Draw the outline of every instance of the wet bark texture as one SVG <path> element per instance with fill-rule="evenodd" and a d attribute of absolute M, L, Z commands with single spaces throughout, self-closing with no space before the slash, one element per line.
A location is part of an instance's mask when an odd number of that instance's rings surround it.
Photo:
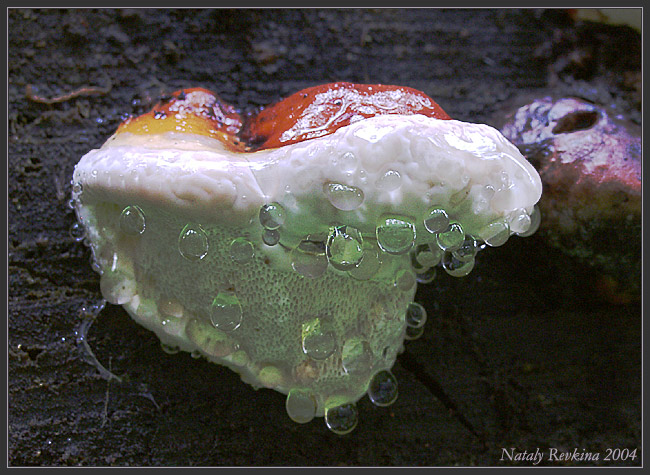
<path fill-rule="evenodd" d="M 8 168 L 9 350 L 9 464 L 52 466 L 300 465 L 317 466 L 513 465 L 502 461 L 502 448 L 599 452 L 601 465 L 640 465 L 641 444 L 641 314 L 639 304 L 612 306 L 600 301 L 590 285 L 590 272 L 551 248 L 539 237 L 513 238 L 503 246 L 480 253 L 471 275 L 457 279 L 442 274 L 431 284 L 420 286 L 416 298 L 430 313 L 423 337 L 408 343 L 393 370 L 399 382 L 400 399 L 389 408 L 376 408 L 365 398 L 359 401 L 360 423 L 353 433 L 340 437 L 328 431 L 321 418 L 300 426 L 286 416 L 283 394 L 244 385 L 236 373 L 186 354 L 164 354 L 156 337 L 133 322 L 121 307 L 107 305 L 86 336 L 99 361 L 123 378 L 123 383 L 103 380 L 78 352 L 74 334 L 80 323 L 80 309 L 100 301 L 99 278 L 90 268 L 88 249 L 68 236 L 75 217 L 67 205 L 72 168 L 83 154 L 101 145 L 114 131 L 124 114 L 145 112 L 164 94 L 183 87 L 205 86 L 243 110 L 272 102 L 303 88 L 337 80 L 406 85 L 428 93 L 455 119 L 485 123 L 522 93 L 570 92 L 619 106 L 630 119 L 639 121 L 640 34 L 628 27 L 574 23 L 563 11 L 469 10 L 20 10 L 9 10 L 9 159 Z M 637 449 L 637 458 L 624 461 L 603 461 L 607 448 Z M 47 105 L 41 98 L 61 100 Z"/>

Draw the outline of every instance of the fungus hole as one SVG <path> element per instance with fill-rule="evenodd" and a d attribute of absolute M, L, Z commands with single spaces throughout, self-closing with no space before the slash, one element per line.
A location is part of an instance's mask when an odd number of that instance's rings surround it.
<path fill-rule="evenodd" d="M 597 111 L 577 111 L 568 114 L 562 117 L 552 131 L 555 134 L 576 132 L 576 131 L 589 129 L 597 123 L 600 115 Z"/>

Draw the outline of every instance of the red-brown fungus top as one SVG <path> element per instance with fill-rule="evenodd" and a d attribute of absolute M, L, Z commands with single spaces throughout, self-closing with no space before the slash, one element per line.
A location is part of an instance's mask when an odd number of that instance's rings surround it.
<path fill-rule="evenodd" d="M 251 118 L 245 125 L 242 138 L 253 147 L 259 149 L 274 148 L 330 134 L 338 129 L 354 122 L 379 115 L 390 114 L 400 114 L 405 115 L 420 114 L 441 119 L 451 119 L 441 107 L 425 94 L 412 88 L 386 85 L 370 85 L 339 82 L 308 88 L 298 92 L 276 104 L 263 110 Z"/>
<path fill-rule="evenodd" d="M 279 147 L 330 134 L 351 123 L 379 115 L 392 114 L 410 115 L 419 114 L 440 119 L 450 119 L 443 109 L 424 93 L 408 87 L 384 85 L 370 85 L 341 82 L 312 87 L 302 90 L 275 104 L 249 115 L 243 120 L 232 106 L 220 100 L 217 95 L 199 87 L 175 92 L 170 100 L 162 102 L 149 113 L 129 119 L 120 125 L 117 133 L 126 132 L 144 134 L 174 131 L 199 134 L 218 139 L 233 151 L 245 152 Z"/>

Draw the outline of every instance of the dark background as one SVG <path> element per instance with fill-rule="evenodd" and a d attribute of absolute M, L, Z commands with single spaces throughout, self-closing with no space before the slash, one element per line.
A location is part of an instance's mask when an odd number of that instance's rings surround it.
<path fill-rule="evenodd" d="M 614 305 L 602 301 L 586 282 L 591 271 L 547 246 L 542 236 L 511 239 L 505 246 L 480 253 L 473 273 L 459 280 L 445 275 L 419 288 L 416 298 L 430 313 L 424 336 L 407 344 L 393 370 L 399 382 L 400 399 L 390 408 L 376 408 L 365 398 L 359 402 L 360 422 L 354 433 L 340 437 L 328 431 L 320 417 L 305 425 L 294 424 L 285 413 L 283 394 L 244 385 L 236 373 L 186 354 L 164 354 L 156 337 L 133 322 L 120 307 L 107 305 L 89 331 L 88 341 L 100 361 L 125 380 L 107 382 L 83 359 L 74 342 L 82 308 L 99 302 L 99 278 L 90 268 L 88 249 L 68 236 L 75 217 L 67 205 L 72 168 L 83 154 L 99 146 L 113 133 L 125 113 L 139 114 L 151 108 L 161 94 L 185 87 L 207 87 L 244 111 L 270 103 L 303 88 L 337 80 L 410 86 L 426 92 L 455 119 L 489 123 L 512 108 L 521 94 L 571 93 L 619 107 L 631 120 L 640 121 L 640 33 L 628 27 L 575 22 L 562 10 L 317 9 L 301 10 L 13 10 L 8 11 L 8 214 L 8 405 L 9 465 L 165 466 L 184 465 L 408 465 L 513 465 L 500 460 L 503 448 L 600 452 L 601 464 L 641 464 L 641 305 Z M 638 449 L 635 461 L 603 462 L 606 448 Z M 93 95 L 80 95 L 52 104 L 38 103 L 38 96 L 53 98 L 85 87 L 104 88 Z"/>

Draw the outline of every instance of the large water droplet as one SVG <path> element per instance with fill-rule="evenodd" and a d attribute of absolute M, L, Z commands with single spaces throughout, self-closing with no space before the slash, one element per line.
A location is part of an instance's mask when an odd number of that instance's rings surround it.
<path fill-rule="evenodd" d="M 291 251 L 291 261 L 292 267 L 295 271 L 304 276 L 310 278 L 315 278 L 319 277 L 327 270 L 328 260 L 325 252 L 326 242 L 326 235 L 310 235 L 301 241 L 298 246 Z"/>
<path fill-rule="evenodd" d="M 119 270 L 108 270 L 101 275 L 100 282 L 100 289 L 103 296 L 108 302 L 112 304 L 121 305 L 130 302 L 136 293 L 136 283 L 132 276 L 125 273 Z"/>
<path fill-rule="evenodd" d="M 478 233 L 478 237 L 491 247 L 495 247 L 503 245 L 508 239 L 510 235 L 510 231 L 508 223 L 504 219 L 500 219 L 489 224 L 481 229 Z"/>
<path fill-rule="evenodd" d="M 462 261 L 458 259 L 450 252 L 446 252 L 443 257 L 442 261 L 442 265 L 445 271 L 450 275 L 457 277 L 461 277 L 465 276 L 469 274 L 473 268 L 475 264 L 475 258 L 471 258 L 470 260 Z"/>
<path fill-rule="evenodd" d="M 236 295 L 231 292 L 223 291 L 218 293 L 217 297 L 213 301 L 210 307 L 209 312 L 210 320 L 214 327 L 225 332 L 233 331 L 239 327 L 242 321 L 242 307 Z"/>
<path fill-rule="evenodd" d="M 289 416 L 294 422 L 301 423 L 306 423 L 311 421 L 315 416 L 317 408 L 317 402 L 313 393 L 311 390 L 305 389 L 294 388 L 289 391 L 286 400 L 286 409 Z"/>
<path fill-rule="evenodd" d="M 347 374 L 358 374 L 369 370 L 372 362 L 372 353 L 369 343 L 364 339 L 357 337 L 352 337 L 345 342 L 341 350 L 342 365 Z"/>
<path fill-rule="evenodd" d="M 364 199 L 364 193 L 360 188 L 337 183 L 326 183 L 324 187 L 324 191 L 330 203 L 336 208 L 344 211 L 348 211 L 356 209 L 361 205 Z"/>
<path fill-rule="evenodd" d="M 408 218 L 404 217 L 386 216 L 381 218 L 376 230 L 377 242 L 382 250 L 390 254 L 403 254 L 409 251 L 415 242 L 416 232 L 414 223 Z"/>
<path fill-rule="evenodd" d="M 382 370 L 373 377 L 369 385 L 367 393 L 372 403 L 380 407 L 388 406 L 395 402 L 398 396 L 398 390 L 397 381 L 393 374 L 390 371 Z"/>
<path fill-rule="evenodd" d="M 325 422 L 329 430 L 337 434 L 342 435 L 349 433 L 355 428 L 358 422 L 358 411 L 355 404 L 351 403 L 325 409 Z"/>
<path fill-rule="evenodd" d="M 319 318 L 316 318 L 302 324 L 302 344 L 303 352 L 310 357 L 316 360 L 325 360 L 333 353 L 336 347 L 336 342 L 334 332 L 330 330 L 328 325 Z"/>
<path fill-rule="evenodd" d="M 378 189 L 385 191 L 391 191 L 395 190 L 400 187 L 402 183 L 402 179 L 400 173 L 395 170 L 388 170 L 381 176 L 377 180 L 375 184 Z"/>
<path fill-rule="evenodd" d="M 187 224 L 180 233 L 178 246 L 180 254 L 185 258 L 191 261 L 197 261 L 202 259 L 208 254 L 208 239 L 206 234 L 200 225 L 194 224 Z"/>
<path fill-rule="evenodd" d="M 437 207 L 431 207 L 425 215 L 424 220 L 424 225 L 427 230 L 431 233 L 437 233 L 445 231 L 449 225 L 449 218 L 445 210 L 441 208 Z"/>
<path fill-rule="evenodd" d="M 230 245 L 230 253 L 231 257 L 235 262 L 240 263 L 246 263 L 251 261 L 254 255 L 254 248 L 252 243 L 246 239 L 242 237 L 233 240 Z"/>
<path fill-rule="evenodd" d="M 285 212 L 283 207 L 279 204 L 274 202 L 275 203 L 266 204 L 261 207 L 259 215 L 259 219 L 261 224 L 264 228 L 273 230 L 279 228 L 284 224 L 285 220 Z"/>
<path fill-rule="evenodd" d="M 124 208 L 120 216 L 119 223 L 121 231 L 126 234 L 135 236 L 144 233 L 146 225 L 145 222 L 145 217 L 142 209 L 135 205 L 131 205 Z"/>
<path fill-rule="evenodd" d="M 326 255 L 331 265 L 337 269 L 342 270 L 349 270 L 355 267 L 361 262 L 363 255 L 363 239 L 361 234 L 357 229 L 350 226 L 332 226 L 330 231 L 326 245 Z"/>
<path fill-rule="evenodd" d="M 465 238 L 465 234 L 460 223 L 455 222 L 450 224 L 446 230 L 437 234 L 436 241 L 439 247 L 444 251 L 451 251 L 460 248 Z"/>

